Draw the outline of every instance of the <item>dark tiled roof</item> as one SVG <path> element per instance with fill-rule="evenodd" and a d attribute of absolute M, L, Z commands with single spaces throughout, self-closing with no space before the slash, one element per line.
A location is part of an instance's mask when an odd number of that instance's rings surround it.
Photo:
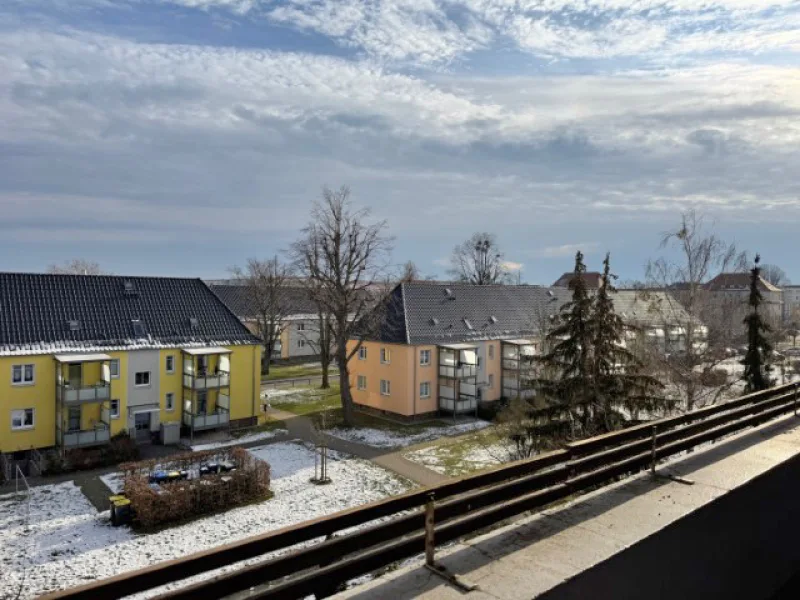
<path fill-rule="evenodd" d="M 584 275 L 584 280 L 588 288 L 599 288 L 602 280 L 602 274 L 599 272 L 586 272 Z M 567 272 L 562 275 L 552 286 L 568 288 L 574 274 L 574 272 Z"/>
<path fill-rule="evenodd" d="M 108 276 L 0 273 L 0 350 L 7 353 L 78 349 L 89 347 L 127 347 L 202 344 L 206 343 L 244 344 L 259 343 L 213 292 L 199 279 Z M 141 320 L 144 336 L 134 331 L 133 320 Z"/>
<path fill-rule="evenodd" d="M 214 284 L 210 286 L 213 292 L 241 319 L 253 319 L 257 313 L 247 286 L 239 284 L 226 284 L 218 285 Z M 317 314 L 317 308 L 306 289 L 301 287 L 287 286 L 281 293 L 283 301 L 281 305 L 285 315 L 301 314 Z"/>
<path fill-rule="evenodd" d="M 567 289 L 503 285 L 481 286 L 460 283 L 438 284 L 412 282 L 399 285 L 392 294 L 378 339 L 392 343 L 433 344 L 464 342 L 472 340 L 510 338 L 539 333 L 543 323 L 559 310 L 571 295 Z"/>

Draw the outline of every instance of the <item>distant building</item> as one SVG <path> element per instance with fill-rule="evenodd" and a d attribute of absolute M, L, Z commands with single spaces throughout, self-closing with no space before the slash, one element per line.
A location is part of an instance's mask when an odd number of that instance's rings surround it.
<path fill-rule="evenodd" d="M 783 320 L 787 323 L 800 323 L 800 285 L 786 285 L 782 287 L 783 297 Z"/>
<path fill-rule="evenodd" d="M 711 292 L 717 304 L 727 312 L 734 322 L 742 319 L 747 315 L 751 275 L 747 272 L 739 273 L 721 273 L 704 285 L 705 289 Z M 781 289 L 760 277 L 758 284 L 764 302 L 762 310 L 766 318 L 773 324 L 779 324 L 784 317 L 784 295 Z"/>
<path fill-rule="evenodd" d="M 588 289 L 599 289 L 603 279 L 601 272 L 587 272 L 582 276 Z M 574 276 L 574 272 L 566 272 L 554 282 L 553 287 L 568 288 Z"/>
<path fill-rule="evenodd" d="M 316 304 L 311 298 L 307 289 L 298 285 L 288 285 L 281 293 L 284 304 L 280 307 L 283 315 L 280 337 L 273 351 L 272 359 L 289 359 L 303 357 L 312 358 L 319 355 L 319 317 Z M 229 308 L 251 332 L 258 336 L 257 311 L 247 285 L 227 282 L 210 285 L 211 289 Z"/>

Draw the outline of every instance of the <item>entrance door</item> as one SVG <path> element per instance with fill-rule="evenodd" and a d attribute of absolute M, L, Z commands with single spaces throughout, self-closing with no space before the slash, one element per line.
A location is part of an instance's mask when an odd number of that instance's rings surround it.
<path fill-rule="evenodd" d="M 148 441 L 151 439 L 150 428 L 150 413 L 136 413 L 134 416 L 136 441 L 139 442 Z"/>
<path fill-rule="evenodd" d="M 71 388 L 77 388 L 81 387 L 82 377 L 82 366 L 79 362 L 75 364 L 70 364 L 68 368 L 68 378 L 69 384 Z"/>
<path fill-rule="evenodd" d="M 69 407 L 68 412 L 68 431 L 72 432 L 76 431 L 80 431 L 81 427 L 81 411 L 80 407 Z"/>

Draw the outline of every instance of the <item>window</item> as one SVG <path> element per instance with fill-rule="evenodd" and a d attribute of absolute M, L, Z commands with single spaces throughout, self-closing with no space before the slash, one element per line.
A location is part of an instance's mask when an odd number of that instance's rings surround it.
<path fill-rule="evenodd" d="M 174 373 L 175 371 L 175 359 L 174 355 L 167 355 L 166 358 L 166 372 L 169 373 Z"/>
<path fill-rule="evenodd" d="M 135 386 L 150 386 L 150 371 L 140 372 L 135 373 Z"/>
<path fill-rule="evenodd" d="M 297 340 L 297 346 L 300 348 L 304 348 L 305 346 L 305 340 L 301 339 L 299 340 Z"/>
<path fill-rule="evenodd" d="M 359 374 L 357 381 L 357 388 L 360 390 L 366 390 L 367 388 L 367 381 L 366 376 L 360 375 Z"/>
<path fill-rule="evenodd" d="M 381 380 L 381 382 L 380 391 L 381 395 L 389 396 L 391 392 L 391 390 L 390 381 L 386 380 Z"/>
<path fill-rule="evenodd" d="M 493 388 L 494 386 L 494 376 L 493 374 L 489 374 L 488 377 L 488 386 L 489 388 Z"/>
<path fill-rule="evenodd" d="M 32 429 L 35 424 L 35 409 L 31 408 L 26 409 L 12 410 L 11 413 L 11 426 L 12 430 L 19 430 Z"/>
<path fill-rule="evenodd" d="M 120 363 L 119 359 L 112 359 L 109 364 L 111 378 L 118 379 L 120 376 Z"/>
<path fill-rule="evenodd" d="M 431 350 L 420 350 L 420 365 L 425 366 L 430 365 L 431 361 Z"/>
<path fill-rule="evenodd" d="M 305 323 L 301 323 L 303 322 L 297 324 L 297 331 L 304 331 L 305 329 Z"/>
<path fill-rule="evenodd" d="M 120 403 L 119 399 L 112 399 L 110 402 L 110 418 L 115 419 L 119 418 L 120 414 L 120 407 L 119 403 Z"/>
<path fill-rule="evenodd" d="M 35 368 L 33 364 L 26 364 L 22 365 L 12 365 L 12 385 L 31 385 L 34 383 L 35 375 Z"/>
<path fill-rule="evenodd" d="M 146 331 L 143 323 L 139 320 L 132 320 L 132 323 L 134 334 L 138 340 L 146 337 Z"/>
<path fill-rule="evenodd" d="M 367 347 L 363 346 L 362 345 L 359 349 L 358 357 L 359 355 L 359 360 L 366 360 L 367 358 Z"/>
<path fill-rule="evenodd" d="M 171 393 L 166 393 L 165 402 L 165 407 L 167 411 L 171 411 L 174 410 L 174 393 L 169 392 Z"/>
<path fill-rule="evenodd" d="M 381 348 L 380 354 L 381 358 L 381 363 L 388 364 L 390 363 L 391 359 L 391 353 L 389 349 L 385 348 Z"/>
<path fill-rule="evenodd" d="M 430 396 L 430 383 L 428 382 L 423 382 L 421 383 L 420 384 L 420 398 L 429 398 Z"/>
<path fill-rule="evenodd" d="M 491 343 L 488 347 L 488 358 L 490 359 L 494 359 L 494 345 L 492 344 Z"/>

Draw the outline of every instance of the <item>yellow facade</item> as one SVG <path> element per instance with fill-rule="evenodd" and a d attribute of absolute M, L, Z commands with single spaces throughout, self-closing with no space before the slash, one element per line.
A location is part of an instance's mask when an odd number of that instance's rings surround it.
<path fill-rule="evenodd" d="M 53 355 L 0 356 L 0 452 L 5 453 L 56 446 L 57 369 L 63 369 L 63 376 L 68 378 L 69 367 L 56 362 Z M 230 390 L 230 420 L 238 420 L 259 416 L 261 346 L 256 345 L 229 346 L 231 367 Z M 183 355 L 180 348 L 159 350 L 158 392 L 161 422 L 181 421 L 183 389 Z M 111 375 L 109 397 L 105 404 L 109 408 L 112 400 L 119 400 L 118 416 L 110 418 L 110 435 L 115 435 L 128 429 L 128 356 L 137 350 L 125 351 L 111 351 L 107 353 L 111 358 L 120 360 L 117 375 Z M 81 430 L 91 430 L 101 419 L 102 403 L 81 403 Z M 102 379 L 102 362 L 87 362 L 81 363 L 83 385 L 90 386 Z M 34 409 L 34 426 L 18 430 L 12 429 L 12 411 Z M 14 365 L 34 365 L 34 382 L 12 385 L 12 370 Z M 215 389 L 208 394 L 208 411 L 216 407 L 217 393 Z M 167 393 L 174 393 L 174 408 L 168 411 L 166 404 Z M 167 358 L 174 355 L 174 372 L 167 372 Z M 211 355 L 211 367 L 219 357 Z"/>

